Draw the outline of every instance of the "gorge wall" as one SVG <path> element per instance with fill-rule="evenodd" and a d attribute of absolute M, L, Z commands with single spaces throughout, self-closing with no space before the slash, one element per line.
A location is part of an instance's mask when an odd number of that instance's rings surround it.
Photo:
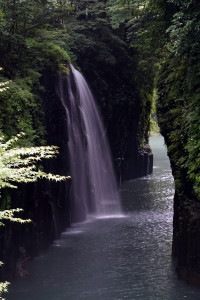
<path fill-rule="evenodd" d="M 72 10 L 68 7 L 60 7 L 45 1 L 40 3 L 40 11 L 35 2 L 25 3 L 18 0 L 11 5 L 2 1 L 1 10 L 4 14 L 6 22 L 3 22 L 4 30 L 2 34 L 0 53 L 0 62 L 3 69 L 0 81 L 12 80 L 9 89 L 0 94 L 0 132 L 7 139 L 23 130 L 26 135 L 19 146 L 28 147 L 42 145 L 55 145 L 59 147 L 60 155 L 55 159 L 43 163 L 44 170 L 63 175 L 69 175 L 68 138 L 68 130 L 66 126 L 66 115 L 60 98 L 57 92 L 57 84 L 59 76 L 68 76 L 68 66 L 71 61 L 78 67 L 86 78 L 96 99 L 97 104 L 102 114 L 110 145 L 117 178 L 119 184 L 123 180 L 144 176 L 152 172 L 153 162 L 152 154 L 148 144 L 148 138 L 151 104 L 151 99 L 144 90 L 144 77 L 139 71 L 138 59 L 136 50 L 130 47 L 127 38 L 126 25 L 114 30 L 107 14 L 106 1 L 90 1 L 87 14 L 85 8 L 85 2 L 72 1 Z M 5 227 L 0 227 L 0 257 L 11 274 L 16 267 L 16 262 L 22 262 L 25 258 L 35 256 L 41 249 L 45 249 L 71 222 L 71 216 L 70 179 L 64 183 L 57 183 L 42 181 L 35 184 L 21 185 L 17 191 L 3 191 L 1 199 L 1 210 L 19 207 L 24 209 L 22 217 L 33 219 L 31 224 L 22 226 L 18 224 L 7 222 Z M 7 273 L 6 268 L 1 268 L 2 274 Z M 152 90 L 152 82 L 149 86 L 148 95 Z M 38 23 L 37 13 L 42 21 Z"/>
<path fill-rule="evenodd" d="M 177 259 L 177 270 L 179 277 L 184 279 L 189 283 L 200 285 L 200 196 L 200 168 L 199 143 L 200 127 L 199 121 L 200 113 L 199 88 L 200 88 L 199 65 L 200 65 L 199 46 L 200 41 L 199 34 L 199 26 L 200 6 L 198 1 L 194 0 L 190 1 L 161 1 L 161 8 L 165 7 L 165 12 L 162 17 L 164 31 L 162 41 L 165 41 L 165 45 L 159 71 L 157 77 L 158 98 L 157 101 L 157 111 L 159 124 L 166 143 L 171 164 L 173 174 L 175 181 L 174 214 L 173 229 L 174 227 L 172 253 Z"/>
<path fill-rule="evenodd" d="M 172 171 L 175 181 L 174 212 L 173 231 L 173 244 L 172 253 L 177 259 L 177 269 L 178 275 L 189 283 L 200 285 L 200 212 L 199 189 L 199 101 L 197 96 L 199 87 L 199 79 L 196 72 L 197 65 L 190 60 L 174 56 L 169 56 L 167 61 L 163 64 L 158 81 L 158 98 L 157 107 L 159 124 L 167 146 L 169 156 L 171 163 Z"/>

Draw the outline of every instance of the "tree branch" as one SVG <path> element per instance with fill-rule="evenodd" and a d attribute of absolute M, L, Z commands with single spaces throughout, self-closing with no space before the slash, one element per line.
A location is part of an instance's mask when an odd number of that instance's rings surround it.
<path fill-rule="evenodd" d="M 44 13 L 43 14 L 40 18 L 37 23 L 34 24 L 29 27 L 24 29 L 23 33 L 25 36 L 27 32 L 39 26 L 49 14 L 48 12 Z"/>

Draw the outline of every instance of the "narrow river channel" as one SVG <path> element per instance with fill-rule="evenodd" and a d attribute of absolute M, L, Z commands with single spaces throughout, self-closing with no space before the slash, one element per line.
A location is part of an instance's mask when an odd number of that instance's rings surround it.
<path fill-rule="evenodd" d="M 30 274 L 28 278 L 18 280 L 12 284 L 7 299 L 12 300 L 112 300 L 137 300 L 180 300 L 184 299 L 193 300 L 200 299 L 200 289 L 188 285 L 176 278 L 175 267 L 171 255 L 173 206 L 173 199 L 174 187 L 168 158 L 162 137 L 151 137 L 151 145 L 154 155 L 154 171 L 153 175 L 123 183 L 121 187 L 121 196 L 124 215 L 118 218 L 97 219 L 92 221 L 74 225 L 73 228 L 63 233 L 60 240 L 56 241 L 47 252 L 30 262 L 26 262 L 26 268 Z"/>

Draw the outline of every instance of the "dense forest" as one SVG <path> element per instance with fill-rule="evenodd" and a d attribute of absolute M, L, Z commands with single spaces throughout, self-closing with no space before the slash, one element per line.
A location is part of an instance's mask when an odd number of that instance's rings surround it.
<path fill-rule="evenodd" d="M 199 118 L 200 105 L 199 98 L 199 25 L 200 3 L 196 0 L 103 0 L 99 1 L 93 0 L 48 0 L 0 0 L 0 127 L 1 140 L 0 151 L 3 158 L 7 140 L 8 149 L 19 147 L 39 150 L 30 155 L 37 156 L 40 167 L 45 169 L 43 178 L 49 172 L 57 175 L 51 175 L 53 180 L 61 180 L 70 175 L 66 153 L 67 135 L 65 127 L 64 109 L 58 95 L 56 87 L 59 77 L 67 77 L 70 71 L 69 64 L 75 65 L 85 76 L 93 92 L 102 113 L 111 148 L 114 163 L 119 180 L 133 178 L 149 174 L 146 169 L 147 159 L 151 154 L 148 144 L 148 137 L 150 129 L 152 105 L 156 98 L 157 116 L 161 133 L 165 139 L 175 181 L 173 255 L 177 257 L 177 271 L 180 277 L 192 283 L 200 284 L 200 226 L 199 202 L 200 182 L 199 133 L 200 129 Z M 18 173 L 14 179 L 4 174 L 5 159 L 0 159 L 1 212 L 0 217 L 6 225 L 1 227 L 0 241 L 2 245 L 0 252 L 0 257 L 8 267 L 2 269 L 2 278 L 11 273 L 20 254 L 16 249 L 23 245 L 31 255 L 36 255 L 40 249 L 45 248 L 65 227 L 70 225 L 69 215 L 70 207 L 69 195 L 70 179 L 60 183 L 41 180 L 37 183 L 24 184 L 29 176 L 19 179 Z M 20 221 L 11 215 L 5 217 L 4 211 L 23 207 L 22 218 L 31 219 L 33 223 L 22 225 L 12 221 Z M 52 228 L 52 217 L 55 213 L 60 220 L 59 233 L 54 232 Z M 51 149 L 45 145 L 54 145 L 60 149 L 55 148 L 57 159 L 52 157 Z M 19 182 L 17 190 L 9 190 L 14 181 Z M 47 147 L 40 159 L 41 146 Z M 30 239 L 25 246 L 24 241 L 29 235 Z M 46 163 L 42 158 L 52 158 Z M 21 132 L 20 138 L 12 139 Z M 33 181 L 42 177 L 40 173 Z M 13 162 L 12 168 L 19 167 Z M 58 202 L 63 207 L 56 206 Z M 55 200 L 59 194 L 59 201 Z"/>

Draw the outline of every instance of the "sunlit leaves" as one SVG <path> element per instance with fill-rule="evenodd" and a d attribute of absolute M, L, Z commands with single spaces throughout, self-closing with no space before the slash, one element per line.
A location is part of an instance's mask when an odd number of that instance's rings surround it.
<path fill-rule="evenodd" d="M 2 293 L 3 294 L 8 292 L 8 287 L 10 284 L 10 283 L 6 281 L 7 282 L 0 282 L 0 298 L 1 300 L 5 300 L 6 299 L 2 297 Z"/>
<path fill-rule="evenodd" d="M 24 210 L 22 209 L 16 208 L 18 209 L 13 209 L 0 211 L 0 225 L 1 226 L 3 225 L 4 227 L 4 223 L 1 222 L 1 221 L 6 220 L 8 220 L 12 222 L 15 222 L 23 224 L 25 223 L 29 223 L 32 221 L 29 219 L 24 219 L 16 217 L 16 213 L 22 212 Z"/>
<path fill-rule="evenodd" d="M 16 185 L 12 183 L 18 183 L 22 182 L 26 183 L 30 182 L 34 182 L 41 178 L 45 178 L 49 180 L 60 181 L 65 180 L 68 177 L 51 174 L 46 173 L 38 168 L 38 162 L 42 161 L 42 159 L 49 159 L 55 157 L 58 152 L 58 148 L 54 146 L 46 146 L 25 148 L 21 148 L 17 147 L 15 148 L 11 147 L 25 134 L 21 133 L 6 142 L 0 141 L 0 189 L 7 187 L 14 188 Z"/>
<path fill-rule="evenodd" d="M 131 23 L 135 20 L 142 14 L 143 14 L 143 10 L 147 7 L 149 1 L 147 0 L 129 0 L 131 1 L 123 0 L 114 0 L 116 1 L 109 0 L 111 1 L 107 1 L 107 11 L 111 19 L 111 23 L 114 28 L 117 28 L 126 21 L 127 23 L 128 21 Z"/>
<path fill-rule="evenodd" d="M 24 134 L 21 133 L 6 142 L 5 143 L 1 137 L 0 144 L 0 190 L 4 188 L 17 188 L 16 183 L 24 183 L 35 182 L 39 179 L 46 179 L 56 181 L 63 181 L 70 177 L 68 176 L 61 176 L 49 173 L 46 173 L 38 167 L 38 162 L 40 162 L 44 159 L 49 159 L 55 157 L 58 152 L 58 148 L 54 146 L 47 146 L 26 148 L 13 147 Z M 0 211 L 0 220 L 7 219 L 11 221 L 19 222 L 22 223 L 30 221 L 28 220 L 22 220 L 24 219 L 14 217 L 14 213 L 22 211 L 20 209 L 15 209 L 9 210 Z M 1 221 L 0 225 L 2 225 Z"/>
<path fill-rule="evenodd" d="M 177 1 L 167 0 L 171 3 L 176 4 L 176 11 L 173 16 L 171 25 L 167 30 L 170 34 L 172 44 L 172 48 L 175 53 L 187 57 L 195 54 L 195 52 L 199 54 L 200 32 L 200 5 L 199 1 L 195 0 L 186 1 Z"/>
<path fill-rule="evenodd" d="M 8 86 L 11 81 L 7 80 L 8 81 L 0 82 L 0 92 L 2 92 L 8 89 L 9 87 Z"/>

